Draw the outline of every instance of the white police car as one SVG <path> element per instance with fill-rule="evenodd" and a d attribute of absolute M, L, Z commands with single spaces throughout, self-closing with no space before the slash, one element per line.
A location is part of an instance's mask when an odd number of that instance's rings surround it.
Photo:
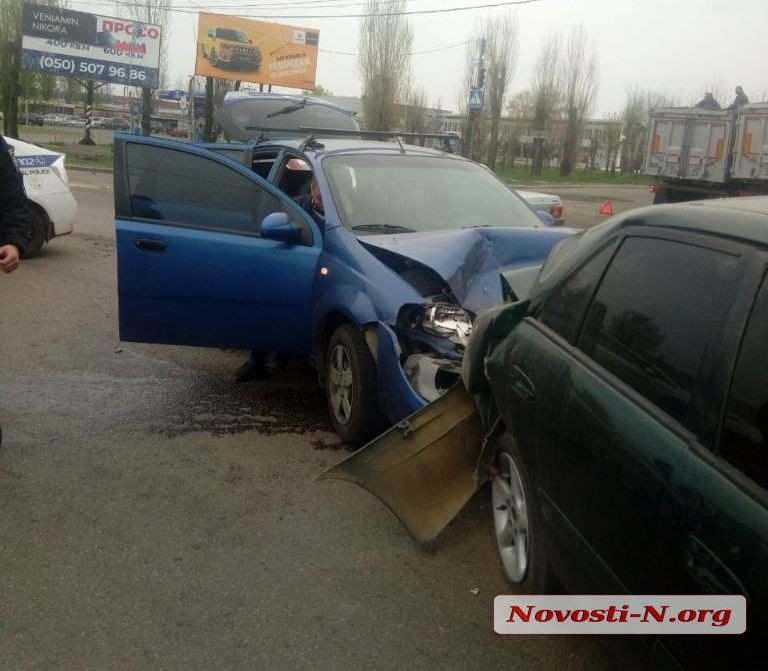
<path fill-rule="evenodd" d="M 23 175 L 26 193 L 33 204 L 36 215 L 33 222 L 33 236 L 26 253 L 27 257 L 33 256 L 39 252 L 43 244 L 54 237 L 64 235 L 72 232 L 77 213 L 77 204 L 70 190 L 68 177 L 65 167 L 65 155 L 16 139 L 5 137 L 6 142 L 12 149 L 16 163 Z"/>

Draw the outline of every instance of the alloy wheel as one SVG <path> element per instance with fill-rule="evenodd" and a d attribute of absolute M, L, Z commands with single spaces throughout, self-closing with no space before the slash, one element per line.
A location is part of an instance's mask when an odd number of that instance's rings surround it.
<path fill-rule="evenodd" d="M 492 501 L 495 533 L 501 559 L 508 577 L 513 582 L 519 583 L 525 579 L 528 570 L 529 554 L 529 517 L 525 493 L 519 471 L 512 457 L 504 451 L 497 456 L 498 471 L 492 482 Z"/>
<path fill-rule="evenodd" d="M 329 388 L 330 404 L 336 420 L 341 424 L 345 425 L 350 421 L 354 399 L 354 389 L 352 371 L 352 365 L 348 351 L 343 345 L 337 344 L 332 351 L 329 366 Z"/>

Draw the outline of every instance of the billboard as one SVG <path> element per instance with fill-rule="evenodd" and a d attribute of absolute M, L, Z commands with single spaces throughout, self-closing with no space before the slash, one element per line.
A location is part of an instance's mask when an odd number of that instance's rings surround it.
<path fill-rule="evenodd" d="M 199 17 L 197 53 L 195 71 L 197 75 L 306 89 L 313 89 L 315 85 L 319 37 L 317 30 L 259 21 L 226 15 L 201 13 Z"/>
<path fill-rule="evenodd" d="M 22 21 L 22 69 L 52 75 L 77 77 L 82 79 L 152 88 L 159 87 L 159 70 L 161 31 L 160 26 L 55 7 L 24 4 Z"/>

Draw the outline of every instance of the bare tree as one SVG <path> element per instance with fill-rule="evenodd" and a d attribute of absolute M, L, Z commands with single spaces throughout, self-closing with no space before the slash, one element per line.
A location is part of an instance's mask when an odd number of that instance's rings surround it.
<path fill-rule="evenodd" d="M 141 2 L 120 4 L 121 10 L 125 8 L 133 21 L 163 26 L 160 60 L 160 66 L 161 80 L 164 81 L 167 61 L 167 46 L 169 44 L 168 19 L 173 0 L 142 0 Z M 149 88 L 142 88 L 142 115 L 141 126 L 143 135 L 149 135 L 151 131 L 151 118 L 153 103 L 153 90 Z"/>
<path fill-rule="evenodd" d="M 236 86 L 237 82 L 233 80 L 218 78 L 211 78 L 213 85 L 212 103 L 213 110 L 218 109 L 223 105 L 225 94 L 233 90 L 237 90 Z M 208 124 L 208 118 L 206 115 L 206 124 L 204 127 L 204 134 L 206 141 L 216 141 L 223 131 L 220 125 L 214 122 L 211 110 L 210 123 L 210 127 Z"/>
<path fill-rule="evenodd" d="M 534 117 L 534 107 L 535 101 L 533 92 L 529 90 L 523 90 L 513 95 L 507 102 L 507 115 L 520 121 L 524 120 L 530 122 Z"/>
<path fill-rule="evenodd" d="M 469 109 L 469 90 L 477 84 L 479 69 L 481 65 L 478 57 L 480 53 L 478 50 L 482 40 L 475 35 L 468 43 L 465 58 L 464 75 L 457 94 L 457 107 L 464 121 L 461 131 L 462 137 L 462 154 L 469 158 L 476 158 L 484 153 L 477 148 L 481 148 L 484 133 L 480 133 L 481 120 L 480 115 Z"/>
<path fill-rule="evenodd" d="M 405 132 L 422 133 L 426 132 L 428 124 L 427 94 L 425 88 L 410 84 L 405 103 L 404 118 Z"/>
<path fill-rule="evenodd" d="M 580 139 L 583 122 L 591 110 L 598 88 L 598 62 L 594 47 L 589 45 L 589 41 L 583 26 L 577 26 L 572 29 L 567 43 L 564 61 L 561 68 L 564 99 L 565 127 L 562 158 L 560 168 L 561 175 L 568 175 L 573 171 Z"/>
<path fill-rule="evenodd" d="M 533 104 L 533 125 L 534 137 L 532 174 L 541 176 L 544 152 L 544 138 L 542 134 L 548 132 L 550 123 L 561 103 L 561 97 L 559 63 L 561 45 L 559 36 L 552 34 L 545 39 L 535 64 L 532 84 Z"/>
<path fill-rule="evenodd" d="M 500 121 L 508 88 L 513 77 L 518 51 L 518 24 L 516 15 L 508 13 L 500 17 L 488 16 L 476 22 L 467 48 L 464 77 L 459 94 L 459 107 L 466 120 L 463 134 L 466 139 L 463 153 L 474 160 L 482 161 L 494 169 L 498 153 Z M 482 88 L 484 92 L 483 109 L 479 112 L 468 108 L 469 90 L 474 87 Z"/>
<path fill-rule="evenodd" d="M 404 98 L 410 70 L 409 66 L 412 41 L 412 30 L 406 16 L 402 14 L 407 6 L 405 0 L 390 2 L 383 0 L 367 0 L 361 24 L 361 30 L 358 65 L 362 80 L 362 102 L 366 126 L 372 129 L 389 131 L 395 129 L 396 123 L 395 104 Z"/>
<path fill-rule="evenodd" d="M 675 102 L 665 94 L 657 91 L 635 89 L 627 92 L 627 98 L 622 115 L 621 162 L 621 173 L 637 171 L 641 165 L 645 149 L 651 110 L 673 106 Z"/>
<path fill-rule="evenodd" d="M 306 89 L 302 92 L 307 95 L 311 95 L 321 97 L 328 97 L 334 95 L 332 91 L 319 84 L 316 84 L 313 89 Z"/>
<path fill-rule="evenodd" d="M 494 170 L 498 151 L 499 127 L 505 96 L 513 77 L 519 47 L 518 36 L 518 23 L 516 15 L 507 13 L 499 17 L 487 16 L 481 25 L 481 32 L 487 39 L 487 48 L 488 68 L 485 80 L 486 100 L 485 104 L 490 123 L 490 134 L 486 159 L 486 164 Z"/>
<path fill-rule="evenodd" d="M 605 156 L 605 172 L 615 173 L 615 167 L 616 159 L 620 145 L 622 122 L 622 116 L 618 113 L 612 113 L 606 117 L 607 124 L 606 125 L 604 138 Z"/>
<path fill-rule="evenodd" d="M 507 103 L 507 121 L 501 132 L 501 146 L 503 153 L 503 166 L 514 166 L 515 156 L 525 156 L 525 151 L 522 140 L 522 135 L 528 135 L 531 129 L 532 120 L 534 116 L 534 95 L 529 89 L 517 93 L 510 98 Z"/>
<path fill-rule="evenodd" d="M 52 78 L 25 72 L 22 76 L 20 55 L 21 49 L 21 28 L 23 4 L 20 0 L 0 0 L 0 109 L 3 113 L 4 133 L 11 137 L 18 137 L 18 104 L 21 96 L 32 97 L 37 93 L 52 89 Z M 59 6 L 58 0 L 42 0 L 36 4 Z"/>

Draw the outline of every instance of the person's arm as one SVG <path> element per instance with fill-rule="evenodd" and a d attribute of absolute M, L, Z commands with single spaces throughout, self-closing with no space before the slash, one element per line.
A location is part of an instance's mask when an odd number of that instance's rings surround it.
<path fill-rule="evenodd" d="M 23 179 L 14 162 L 7 144 L 4 139 L 0 136 L 0 269 L 7 273 L 18 265 L 18 259 L 23 256 L 31 234 L 31 213 L 23 184 Z"/>

